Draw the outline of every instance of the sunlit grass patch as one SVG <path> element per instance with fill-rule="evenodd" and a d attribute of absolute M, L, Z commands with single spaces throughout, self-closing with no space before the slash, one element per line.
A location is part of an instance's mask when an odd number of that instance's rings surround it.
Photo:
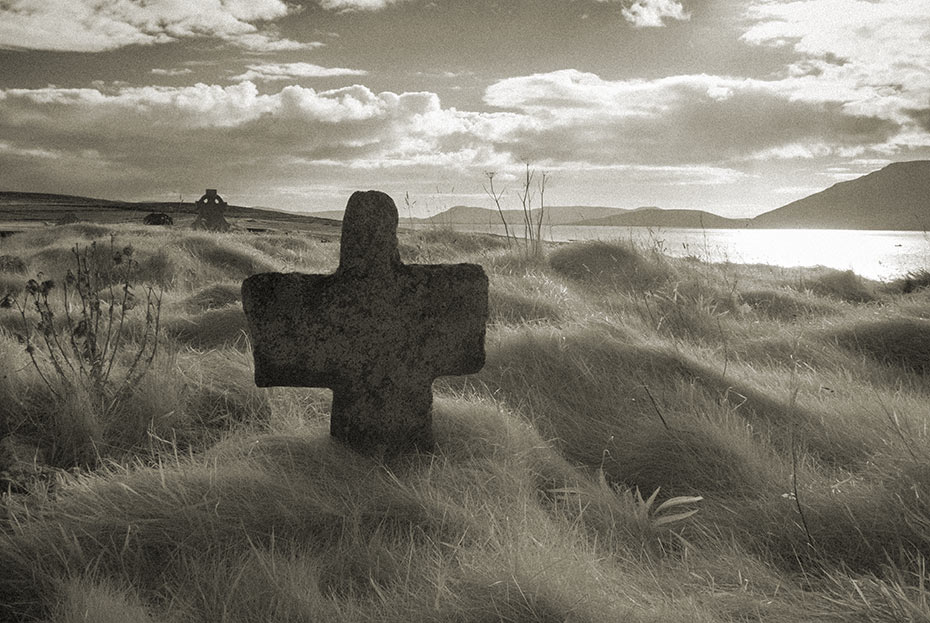
<path fill-rule="evenodd" d="M 332 272 L 337 267 L 339 258 L 339 245 L 338 240 L 318 239 L 309 234 L 305 235 L 292 235 L 273 234 L 260 236 L 251 236 L 243 239 L 244 243 L 256 249 L 266 256 L 280 263 L 284 272 L 298 270 L 309 272 L 325 273 Z"/>
<path fill-rule="evenodd" d="M 194 432 L 201 429 L 223 433 L 239 427 L 246 431 L 251 426 L 264 424 L 272 418 L 273 394 L 255 386 L 250 352 L 244 352 L 238 348 L 227 346 L 206 351 L 187 349 L 179 354 L 179 371 L 183 386 L 187 386 L 186 401 L 187 419 Z"/>
<path fill-rule="evenodd" d="M 187 311 L 194 313 L 221 308 L 234 303 L 241 302 L 241 283 L 237 282 L 213 284 L 202 288 L 184 300 L 183 305 Z"/>
<path fill-rule="evenodd" d="M 488 234 L 457 231 L 451 228 L 437 227 L 426 229 L 404 232 L 399 236 L 401 259 L 408 263 L 430 263 L 460 261 L 466 257 L 471 258 L 469 262 L 510 248 L 507 242 L 503 237 Z"/>
<path fill-rule="evenodd" d="M 567 313 L 566 309 L 561 309 L 547 292 L 535 291 L 521 291 L 513 280 L 493 280 L 490 286 L 489 297 L 490 321 L 495 322 L 511 323 L 534 322 L 545 322 L 558 321 Z"/>
<path fill-rule="evenodd" d="M 79 576 L 62 580 L 58 594 L 59 600 L 52 612 L 53 620 L 63 623 L 83 623 L 89 621 L 104 623 L 155 623 L 156 619 L 152 618 L 136 591 L 130 586 L 119 586 L 107 581 L 97 581 Z"/>
<path fill-rule="evenodd" d="M 187 235 L 174 243 L 180 250 L 189 254 L 200 262 L 199 270 L 206 271 L 207 275 L 221 274 L 228 278 L 242 279 L 255 273 L 272 271 L 276 269 L 276 264 L 260 253 L 237 241 L 234 236 L 213 234 L 214 235 Z"/>
<path fill-rule="evenodd" d="M 247 332 L 245 316 L 240 305 L 230 305 L 217 309 L 209 309 L 197 314 L 185 314 L 166 318 L 163 323 L 165 333 L 181 343 L 195 348 L 204 349 L 214 348 L 241 343 L 246 340 Z"/>

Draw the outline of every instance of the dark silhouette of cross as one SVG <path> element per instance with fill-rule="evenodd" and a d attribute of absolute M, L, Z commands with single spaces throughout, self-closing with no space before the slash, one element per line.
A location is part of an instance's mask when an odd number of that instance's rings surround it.
<path fill-rule="evenodd" d="M 329 387 L 333 392 L 331 435 L 361 452 L 394 454 L 414 448 L 427 449 L 433 446 L 431 419 L 432 381 L 439 376 L 475 373 L 483 367 L 485 328 L 488 315 L 488 280 L 482 268 L 474 264 L 436 265 L 405 265 L 400 261 L 397 245 L 398 212 L 392 199 L 382 192 L 355 192 L 348 201 L 343 221 L 339 268 L 332 275 L 266 273 L 251 276 L 242 283 L 242 298 L 253 345 L 257 386 Z"/>

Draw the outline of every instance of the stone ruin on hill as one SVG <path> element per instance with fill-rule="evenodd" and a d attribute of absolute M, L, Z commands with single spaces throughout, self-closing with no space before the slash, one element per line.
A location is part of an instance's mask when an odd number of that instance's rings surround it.
<path fill-rule="evenodd" d="M 196 202 L 197 210 L 197 216 L 192 224 L 193 229 L 210 231 L 225 232 L 230 229 L 230 224 L 225 220 L 224 213 L 228 204 L 218 195 L 216 189 L 207 189 L 205 194 Z"/>
<path fill-rule="evenodd" d="M 484 341 L 488 311 L 488 278 L 480 266 L 472 264 L 438 265 L 406 265 L 400 261 L 397 244 L 398 213 L 393 200 L 383 192 L 356 192 L 350 198 L 344 215 L 339 265 L 334 274 L 267 273 L 251 276 L 242 283 L 242 299 L 254 351 L 255 381 L 258 386 L 327 387 L 333 391 L 330 435 L 365 454 L 395 454 L 414 449 L 432 448 L 432 381 L 439 376 L 475 373 L 483 367 L 485 359 Z"/>

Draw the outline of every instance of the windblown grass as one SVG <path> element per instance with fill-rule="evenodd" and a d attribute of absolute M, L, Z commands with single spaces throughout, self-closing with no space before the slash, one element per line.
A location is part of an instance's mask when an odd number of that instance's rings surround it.
<path fill-rule="evenodd" d="M 555 272 L 568 278 L 591 286 L 610 285 L 633 290 L 648 290 L 660 285 L 671 277 L 671 272 L 662 256 L 654 255 L 648 257 L 630 246 L 599 241 L 592 241 L 574 245 L 564 246 L 551 253 L 548 259 L 550 265 Z"/>
<path fill-rule="evenodd" d="M 3 242 L 0 284 L 14 294 L 28 276 L 64 274 L 72 245 L 111 235 L 135 248 L 142 279 L 164 289 L 162 345 L 152 369 L 118 411 L 103 416 L 76 392 L 54 400 L 23 350 L 16 308 L 0 309 L 0 480 L 9 491 L 0 505 L 0 620 L 191 621 L 918 621 L 930 619 L 927 560 L 930 555 L 930 457 L 926 406 L 930 397 L 930 298 L 917 277 L 910 284 L 879 284 L 827 269 L 792 270 L 668 259 L 655 250 L 610 243 L 560 245 L 533 259 L 497 238 L 441 230 L 403 234 L 401 253 L 407 262 L 480 262 L 491 280 L 487 366 L 468 378 L 441 378 L 435 385 L 435 451 L 385 461 L 358 456 L 327 438 L 328 390 L 255 387 L 239 289 L 242 277 L 263 270 L 331 272 L 338 262 L 338 244 L 309 236 L 198 233 L 78 224 L 21 234 Z"/>
<path fill-rule="evenodd" d="M 815 293 L 820 295 L 834 297 L 847 302 L 861 303 L 875 300 L 877 296 L 875 289 L 862 278 L 851 271 L 826 270 L 824 273 L 803 284 Z"/>
<path fill-rule="evenodd" d="M 896 317 L 875 321 L 861 322 L 835 331 L 832 336 L 840 346 L 860 353 L 881 363 L 896 366 L 908 371 L 925 376 L 930 375 L 930 321 L 916 318 Z"/>
<path fill-rule="evenodd" d="M 824 316 L 835 312 L 835 307 L 828 304 L 823 304 L 817 296 L 809 292 L 799 292 L 786 288 L 768 289 L 752 290 L 740 292 L 740 299 L 754 311 L 766 318 L 791 322 L 813 316 Z"/>
<path fill-rule="evenodd" d="M 234 303 L 241 302 L 241 282 L 231 282 L 229 283 L 218 283 L 203 288 L 186 299 L 184 303 L 186 310 L 193 313 L 221 308 Z"/>

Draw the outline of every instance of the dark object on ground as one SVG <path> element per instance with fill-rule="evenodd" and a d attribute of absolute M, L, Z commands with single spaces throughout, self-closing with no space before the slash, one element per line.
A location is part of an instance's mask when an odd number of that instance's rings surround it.
<path fill-rule="evenodd" d="M 174 224 L 173 219 L 171 216 L 165 213 L 157 212 L 153 212 L 144 217 L 143 222 L 146 225 L 158 225 L 169 226 Z"/>
<path fill-rule="evenodd" d="M 81 220 L 74 212 L 66 212 L 56 219 L 55 225 L 67 225 L 77 223 Z"/>

